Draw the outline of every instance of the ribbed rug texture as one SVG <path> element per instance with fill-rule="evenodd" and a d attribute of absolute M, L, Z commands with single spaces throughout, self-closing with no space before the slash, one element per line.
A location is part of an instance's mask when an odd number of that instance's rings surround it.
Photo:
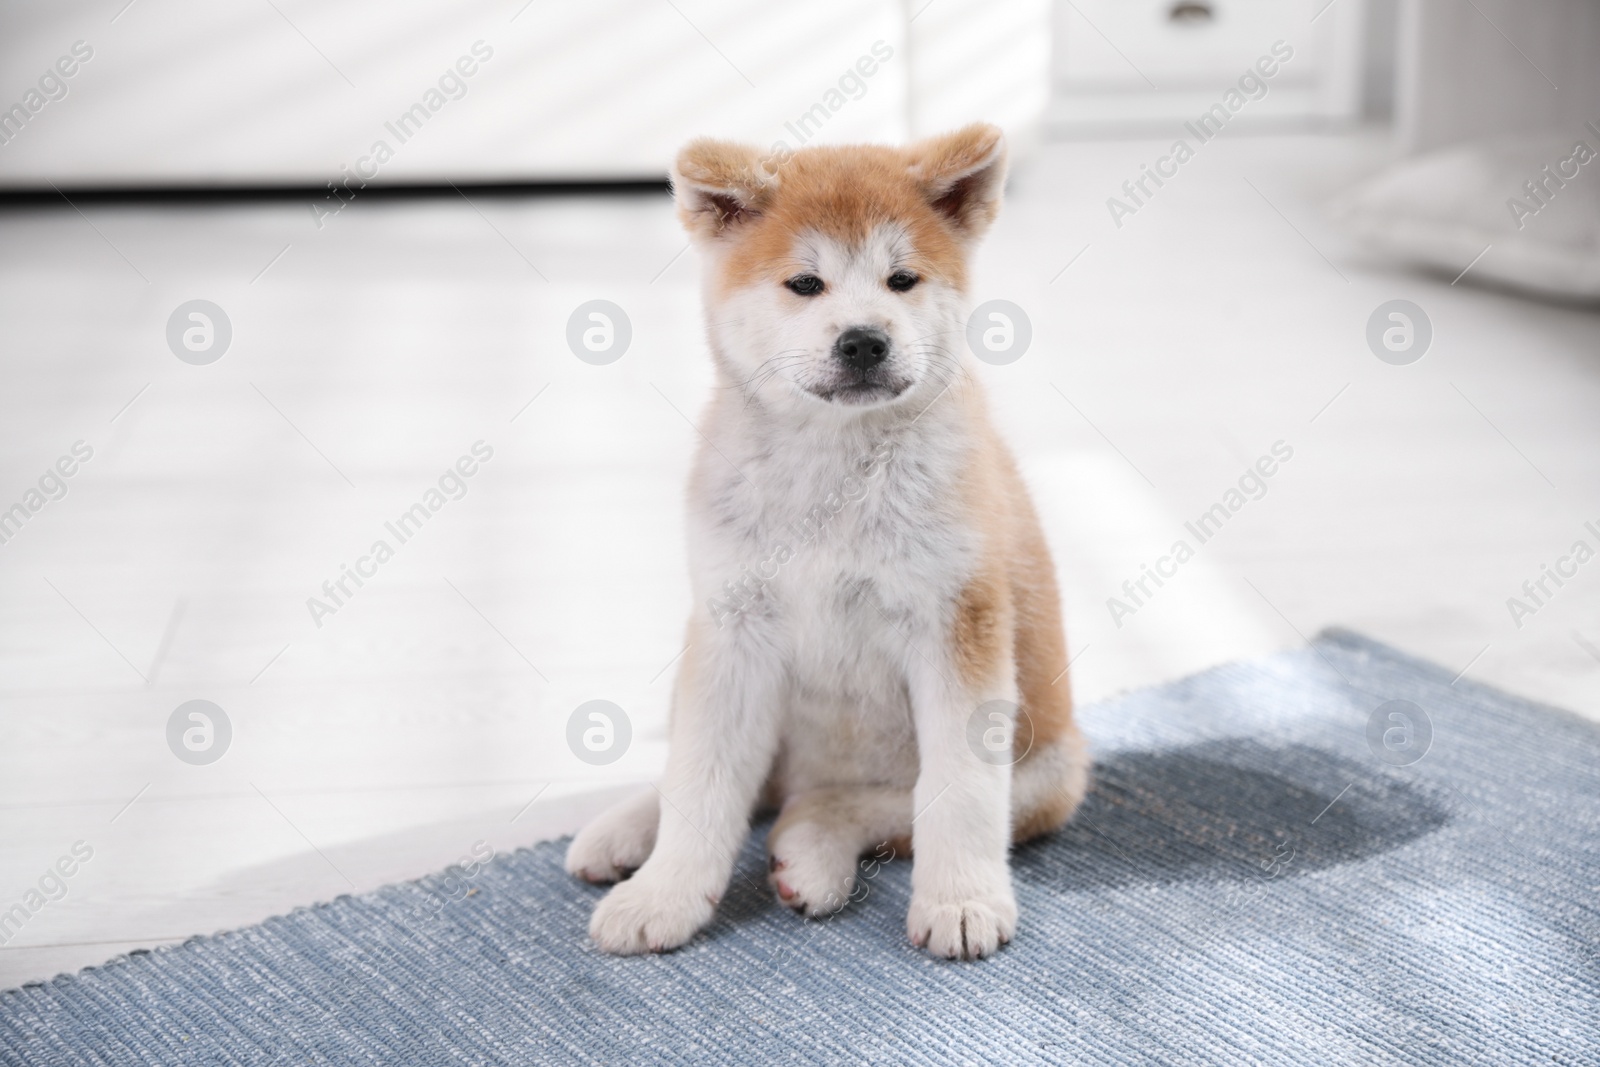
<path fill-rule="evenodd" d="M 942 1064 L 1600 1064 L 1600 727 L 1494 691 L 1350 633 L 1328 632 L 1307 648 L 1221 668 L 1082 710 L 1097 762 L 1095 787 L 1069 828 L 1013 854 L 1021 923 L 1016 940 L 989 961 L 960 963 L 931 959 L 906 940 L 909 862 L 866 868 L 858 901 L 830 921 L 804 921 L 777 902 L 766 885 L 762 825 L 754 829 L 713 925 L 679 952 L 624 960 L 599 954 L 585 936 L 589 913 L 603 891 L 574 881 L 562 871 L 563 841 L 499 856 L 472 879 L 472 895 L 427 907 L 443 875 L 319 905 L 246 928 L 128 957 L 0 995 L 0 1063 L 36 1065 L 273 1065 L 640 1064 L 731 1065 L 867 1063 Z M 1368 735 L 1373 713 L 1390 700 L 1413 701 L 1432 726 L 1422 758 L 1397 766 Z M 1422 729 L 1381 714 L 1381 729 Z"/>

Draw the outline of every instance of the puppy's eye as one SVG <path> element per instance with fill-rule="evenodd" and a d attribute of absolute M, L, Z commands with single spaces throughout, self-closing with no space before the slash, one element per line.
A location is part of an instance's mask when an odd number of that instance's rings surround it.
<path fill-rule="evenodd" d="M 904 292 L 915 286 L 920 279 L 916 274 L 902 270 L 893 273 L 887 280 L 887 284 L 890 289 L 897 292 Z"/>
<path fill-rule="evenodd" d="M 801 274 L 789 279 L 785 283 L 786 287 L 798 295 L 807 296 L 820 294 L 824 288 L 824 282 L 815 275 L 807 274 Z"/>

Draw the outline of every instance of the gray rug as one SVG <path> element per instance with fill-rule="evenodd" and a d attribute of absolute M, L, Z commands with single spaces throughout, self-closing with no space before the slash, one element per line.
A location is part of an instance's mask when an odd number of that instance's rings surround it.
<path fill-rule="evenodd" d="M 934 961 L 908 945 L 903 927 L 909 872 L 905 863 L 877 868 L 861 901 L 833 920 L 804 923 L 766 892 L 758 828 L 712 929 L 675 954 L 626 960 L 600 956 L 585 939 L 586 920 L 599 893 L 561 872 L 562 843 L 497 858 L 440 909 L 427 903 L 439 879 L 389 888 L 0 994 L 0 1062 L 35 1065 L 288 1065 L 913 1063 L 1308 1064 L 1600 1064 L 1600 729 L 1575 717 L 1488 690 L 1352 634 L 1327 633 L 1308 649 L 1226 667 L 1086 710 L 1084 720 L 1097 749 L 1098 784 L 1071 828 L 1014 855 L 1022 924 L 1015 943 L 978 965 Z"/>

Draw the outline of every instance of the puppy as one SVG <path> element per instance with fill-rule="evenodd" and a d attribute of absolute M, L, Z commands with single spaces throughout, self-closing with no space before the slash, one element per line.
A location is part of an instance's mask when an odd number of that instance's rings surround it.
<path fill-rule="evenodd" d="M 663 951 L 682 945 L 711 920 L 756 807 L 782 808 L 768 839 L 770 881 L 784 903 L 812 917 L 834 912 L 851 896 L 860 855 L 914 852 L 908 935 L 939 957 L 983 958 L 1013 936 L 1017 922 L 1007 846 L 1061 826 L 1079 804 L 1089 781 L 1086 748 L 1072 718 L 1058 599 L 1051 560 L 1031 502 L 969 367 L 965 339 L 969 254 L 999 210 L 1006 164 L 1002 135 L 992 126 L 976 125 L 907 147 L 809 147 L 777 160 L 741 145 L 701 139 L 683 149 L 672 175 L 678 213 L 703 257 L 708 338 L 719 385 L 704 416 L 689 490 L 690 566 L 696 599 L 673 697 L 666 771 L 660 784 L 601 815 L 572 841 L 565 862 L 575 876 L 617 884 L 594 910 L 589 935 L 608 953 Z"/>

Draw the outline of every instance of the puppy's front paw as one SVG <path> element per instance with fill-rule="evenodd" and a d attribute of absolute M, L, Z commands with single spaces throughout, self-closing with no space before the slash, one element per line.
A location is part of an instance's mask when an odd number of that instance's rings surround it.
<path fill-rule="evenodd" d="M 935 955 L 951 959 L 976 959 L 992 955 L 1015 934 L 1017 919 L 1017 906 L 1008 885 L 1000 892 L 991 891 L 981 896 L 959 897 L 955 895 L 944 897 L 929 893 L 913 893 L 907 921 L 908 932 L 913 943 Z"/>
<path fill-rule="evenodd" d="M 609 953 L 626 955 L 668 951 L 684 944 L 711 919 L 717 900 L 712 896 L 681 884 L 671 884 L 667 879 L 651 877 L 642 871 L 632 879 L 617 885 L 597 905 L 590 922 L 589 933 L 598 947 Z"/>

